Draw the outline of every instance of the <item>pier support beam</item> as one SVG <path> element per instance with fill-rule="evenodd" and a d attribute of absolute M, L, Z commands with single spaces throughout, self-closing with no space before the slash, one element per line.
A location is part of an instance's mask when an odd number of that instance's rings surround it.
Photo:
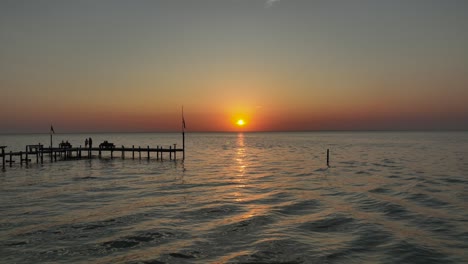
<path fill-rule="evenodd" d="M 5 152 L 4 148 L 6 147 L 2 146 L 0 148 L 1 148 L 2 160 L 2 167 L 4 171 L 5 169 Z"/>
<path fill-rule="evenodd" d="M 14 161 L 12 157 L 13 157 L 13 153 L 11 150 L 10 153 L 9 167 L 12 167 L 12 164 Z"/>
<path fill-rule="evenodd" d="M 329 165 L 329 149 L 327 149 L 327 167 L 331 167 Z"/>
<path fill-rule="evenodd" d="M 119 148 L 107 148 L 103 149 L 99 148 L 91 149 L 93 148 L 82 148 L 82 146 L 74 148 L 43 148 L 43 146 L 39 144 L 40 145 L 29 145 L 26 147 L 26 151 L 14 152 L 10 151 L 8 154 L 5 150 L 6 147 L 0 146 L 0 154 L 1 164 L 0 170 L 7 167 L 6 163 L 10 163 L 10 168 L 15 161 L 16 156 L 19 156 L 19 162 L 22 167 L 24 162 L 27 167 L 31 161 L 33 163 L 33 157 L 28 157 L 36 155 L 36 163 L 44 164 L 44 155 L 49 155 L 51 163 L 57 160 L 58 155 L 60 160 L 66 161 L 65 160 L 86 158 L 82 151 L 88 151 L 88 157 L 93 159 L 92 150 L 99 151 L 99 157 L 101 157 L 103 152 L 109 152 L 112 160 L 114 151 L 120 152 L 122 159 L 126 159 L 127 152 L 132 152 L 132 158 L 134 161 L 136 152 L 138 152 L 138 159 L 142 160 L 142 152 L 146 152 L 147 154 L 145 158 L 150 162 L 152 153 L 156 153 L 156 159 L 162 161 L 164 153 L 169 153 L 169 160 L 176 162 L 178 151 L 183 152 L 183 149 L 177 149 L 177 144 L 173 144 L 166 147 L 160 146 L 156 146 L 155 148 L 151 148 L 148 144 L 147 148 L 139 146 L 137 150 L 134 145 L 130 148 L 123 145 Z M 329 165 L 329 151 L 327 148 L 327 165 Z M 9 154 L 9 160 L 6 158 Z"/>

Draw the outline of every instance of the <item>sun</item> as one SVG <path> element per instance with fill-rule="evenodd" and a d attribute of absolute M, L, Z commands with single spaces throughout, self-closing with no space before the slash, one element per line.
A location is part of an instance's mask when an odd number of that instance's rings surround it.
<path fill-rule="evenodd" d="M 237 125 L 241 127 L 245 125 L 245 121 L 242 119 L 238 119 L 236 122 Z"/>

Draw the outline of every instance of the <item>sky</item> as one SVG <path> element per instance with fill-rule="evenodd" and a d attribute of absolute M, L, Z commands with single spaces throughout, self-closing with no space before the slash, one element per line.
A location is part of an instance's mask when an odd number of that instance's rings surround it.
<path fill-rule="evenodd" d="M 187 131 L 299 131 L 332 130 L 468 130 L 468 0 L 162 0 L 80 0 L 0 0 L 0 133 L 48 133 L 52 124 L 56 132 L 153 132 L 180 131 L 183 105 Z M 244 119 L 244 126 L 235 125 L 239 119 Z"/>

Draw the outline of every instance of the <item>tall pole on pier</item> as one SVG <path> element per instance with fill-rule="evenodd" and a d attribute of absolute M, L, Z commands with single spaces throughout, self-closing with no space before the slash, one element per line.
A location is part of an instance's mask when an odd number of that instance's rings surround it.
<path fill-rule="evenodd" d="M 55 134 L 55 132 L 52 125 L 51 124 L 50 133 L 50 146 L 51 150 L 53 146 L 53 134 Z"/>
<path fill-rule="evenodd" d="M 183 155 L 182 160 L 185 160 L 185 130 L 186 126 L 184 117 L 183 106 L 182 107 L 182 143 Z"/>

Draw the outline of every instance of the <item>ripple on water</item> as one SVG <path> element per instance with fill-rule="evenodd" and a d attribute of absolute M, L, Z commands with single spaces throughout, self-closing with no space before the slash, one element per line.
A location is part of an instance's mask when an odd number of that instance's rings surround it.
<path fill-rule="evenodd" d="M 321 209 L 321 203 L 319 200 L 313 199 L 309 199 L 311 200 L 306 200 L 292 203 L 285 205 L 283 205 L 277 209 L 278 212 L 284 215 L 305 215 L 317 212 Z"/>
<path fill-rule="evenodd" d="M 362 199 L 357 204 L 358 208 L 364 211 L 369 212 L 374 212 L 383 213 L 387 217 L 394 219 L 407 219 L 411 217 L 412 213 L 406 209 L 406 208 L 399 204 L 394 203 L 380 200 L 369 197 Z"/>
<path fill-rule="evenodd" d="M 419 264 L 440 263 L 454 263 L 452 259 L 448 255 L 444 254 L 433 248 L 427 247 L 421 245 L 415 244 L 405 241 L 398 241 L 393 243 L 387 247 L 386 255 L 388 255 L 388 263 L 415 263 Z"/>
<path fill-rule="evenodd" d="M 380 187 L 376 188 L 368 191 L 372 193 L 383 194 L 389 194 L 393 192 L 391 189 L 386 188 L 382 187 Z"/>
<path fill-rule="evenodd" d="M 432 208 L 434 207 L 437 208 L 447 207 L 449 205 L 448 203 L 435 198 L 430 196 L 426 194 L 420 193 L 413 193 L 415 194 L 411 194 L 407 199 L 414 201 L 421 205 Z"/>
<path fill-rule="evenodd" d="M 271 239 L 273 240 L 261 241 L 252 245 L 253 253 L 240 255 L 228 260 L 227 263 L 239 264 L 256 263 L 260 264 L 264 263 L 293 264 L 306 263 L 313 260 L 303 256 L 310 254 L 310 246 L 292 240 L 282 239 Z"/>
<path fill-rule="evenodd" d="M 123 237 L 118 237 L 104 242 L 94 243 L 83 243 L 77 246 L 61 247 L 51 250 L 43 251 L 29 256 L 30 260 L 53 262 L 60 261 L 64 258 L 67 258 L 71 260 L 83 259 L 87 259 L 90 257 L 102 257 L 119 252 L 126 252 L 129 250 L 145 247 L 155 247 L 181 238 L 187 235 L 183 234 L 185 233 L 160 230 L 159 231 L 153 230 L 147 230 L 149 231 L 136 233 L 136 234 Z"/>
<path fill-rule="evenodd" d="M 356 226 L 356 219 L 350 217 L 343 214 L 334 214 L 336 213 L 325 216 L 325 218 L 307 222 L 299 226 L 299 228 L 312 232 L 348 232 L 353 230 Z"/>
<path fill-rule="evenodd" d="M 325 249 L 322 254 L 325 263 L 334 262 L 338 263 L 349 262 L 357 262 L 366 260 L 370 262 L 378 260 L 385 251 L 385 246 L 392 241 L 393 237 L 388 231 L 386 231 L 380 226 L 372 224 L 359 224 L 353 234 L 353 239 L 340 245 L 339 247 L 330 249 Z"/>
<path fill-rule="evenodd" d="M 202 208 L 198 208 L 184 212 L 183 216 L 187 218 L 194 219 L 199 221 L 205 219 L 210 219 L 223 218 L 238 214 L 242 212 L 245 212 L 242 207 L 237 205 L 232 204 L 230 205 L 212 205 Z"/>

